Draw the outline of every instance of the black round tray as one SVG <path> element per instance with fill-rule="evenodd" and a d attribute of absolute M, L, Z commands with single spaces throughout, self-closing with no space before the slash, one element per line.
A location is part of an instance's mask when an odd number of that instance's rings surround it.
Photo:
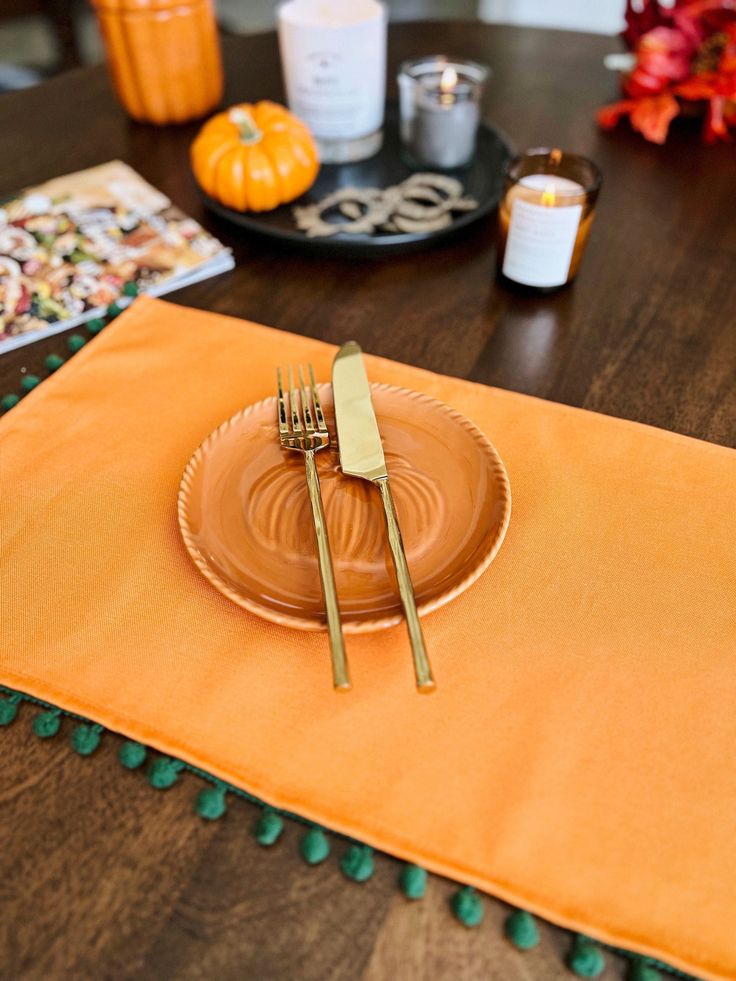
<path fill-rule="evenodd" d="M 295 245 L 313 252 L 358 255 L 384 255 L 420 249 L 453 235 L 490 212 L 499 202 L 503 187 L 503 169 L 512 156 L 512 150 L 506 138 L 491 125 L 483 124 L 479 127 L 476 153 L 470 165 L 464 168 L 443 172 L 460 179 L 466 192 L 479 203 L 475 211 L 458 213 L 451 224 L 440 230 L 418 233 L 379 233 L 372 235 L 355 235 L 340 233 L 324 238 L 310 238 L 296 227 L 292 215 L 292 207 L 317 202 L 336 189 L 347 186 L 384 188 L 399 183 L 420 168 L 413 168 L 404 160 L 398 130 L 398 105 L 389 102 L 386 108 L 383 147 L 374 157 L 355 163 L 323 165 L 315 183 L 300 199 L 269 212 L 239 212 L 222 205 L 207 195 L 203 195 L 206 206 L 221 217 L 245 230 Z"/>

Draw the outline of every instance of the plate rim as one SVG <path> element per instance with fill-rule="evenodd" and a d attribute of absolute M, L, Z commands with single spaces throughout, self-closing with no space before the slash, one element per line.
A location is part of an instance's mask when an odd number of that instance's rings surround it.
<path fill-rule="evenodd" d="M 210 446 L 233 426 L 269 403 L 276 405 L 277 396 L 268 396 L 241 409 L 212 430 L 191 455 L 180 480 L 177 501 L 178 526 L 188 555 L 204 578 L 220 593 L 240 607 L 262 619 L 281 626 L 308 632 L 327 632 L 327 624 L 313 619 L 279 612 L 250 599 L 232 588 L 210 565 L 198 545 L 189 523 L 187 509 L 195 474 Z M 372 382 L 370 386 L 372 390 L 398 393 L 418 402 L 439 407 L 467 431 L 490 461 L 502 507 L 501 519 L 482 556 L 458 583 L 417 606 L 417 613 L 422 617 L 446 605 L 463 593 L 486 571 L 496 556 L 505 538 L 511 517 L 511 488 L 506 468 L 495 446 L 475 423 L 454 407 L 425 393 L 388 383 Z M 343 632 L 347 634 L 371 633 L 397 626 L 405 619 L 401 612 L 380 618 L 342 621 Z M 318 390 L 332 389 L 331 383 L 324 382 L 317 385 Z"/>

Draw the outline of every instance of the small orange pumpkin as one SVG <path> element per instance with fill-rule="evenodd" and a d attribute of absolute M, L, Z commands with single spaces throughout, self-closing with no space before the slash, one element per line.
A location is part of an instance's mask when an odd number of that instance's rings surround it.
<path fill-rule="evenodd" d="M 282 106 L 269 101 L 253 104 L 239 104 L 214 116 L 203 126 L 191 147 L 191 161 L 196 180 L 206 193 L 224 205 L 239 211 L 266 211 L 293 200 L 305 192 L 315 181 L 319 168 L 319 161 L 315 142 L 306 126 Z"/>

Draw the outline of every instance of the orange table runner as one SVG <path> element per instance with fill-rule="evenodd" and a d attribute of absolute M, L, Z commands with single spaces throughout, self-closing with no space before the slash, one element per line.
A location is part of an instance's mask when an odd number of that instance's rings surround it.
<path fill-rule="evenodd" d="M 315 340 L 143 298 L 0 422 L 3 588 L 1 682 L 172 754 L 279 806 L 610 943 L 657 957 L 707 978 L 736 978 L 736 602 L 736 452 L 678 435 L 369 357 L 370 378 L 427 392 L 465 413 L 493 440 L 507 465 L 514 503 L 509 533 L 492 567 L 465 595 L 423 621 L 439 687 L 435 696 L 416 696 L 405 630 L 347 638 L 355 688 L 345 697 L 331 692 L 326 636 L 297 633 L 259 620 L 220 596 L 196 571 L 180 540 L 175 507 L 180 476 L 194 448 L 217 424 L 246 404 L 272 394 L 276 362 L 313 360 L 319 380 L 328 380 L 334 348 Z"/>

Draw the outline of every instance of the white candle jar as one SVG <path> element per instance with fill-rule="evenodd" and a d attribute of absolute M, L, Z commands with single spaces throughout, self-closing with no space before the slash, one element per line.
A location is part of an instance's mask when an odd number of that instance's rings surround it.
<path fill-rule="evenodd" d="M 341 163 L 364 159 L 377 153 L 382 144 L 385 100 L 386 50 L 387 19 L 385 6 L 376 0 L 290 0 L 278 10 L 278 31 L 282 66 L 289 107 L 310 129 L 317 142 L 322 163 Z"/>
<path fill-rule="evenodd" d="M 412 165 L 445 170 L 467 166 L 472 160 L 475 150 L 477 130 L 480 120 L 480 99 L 490 71 L 486 66 L 474 62 L 449 59 L 443 56 L 431 56 L 401 64 L 398 76 L 401 136 L 405 154 Z"/>

